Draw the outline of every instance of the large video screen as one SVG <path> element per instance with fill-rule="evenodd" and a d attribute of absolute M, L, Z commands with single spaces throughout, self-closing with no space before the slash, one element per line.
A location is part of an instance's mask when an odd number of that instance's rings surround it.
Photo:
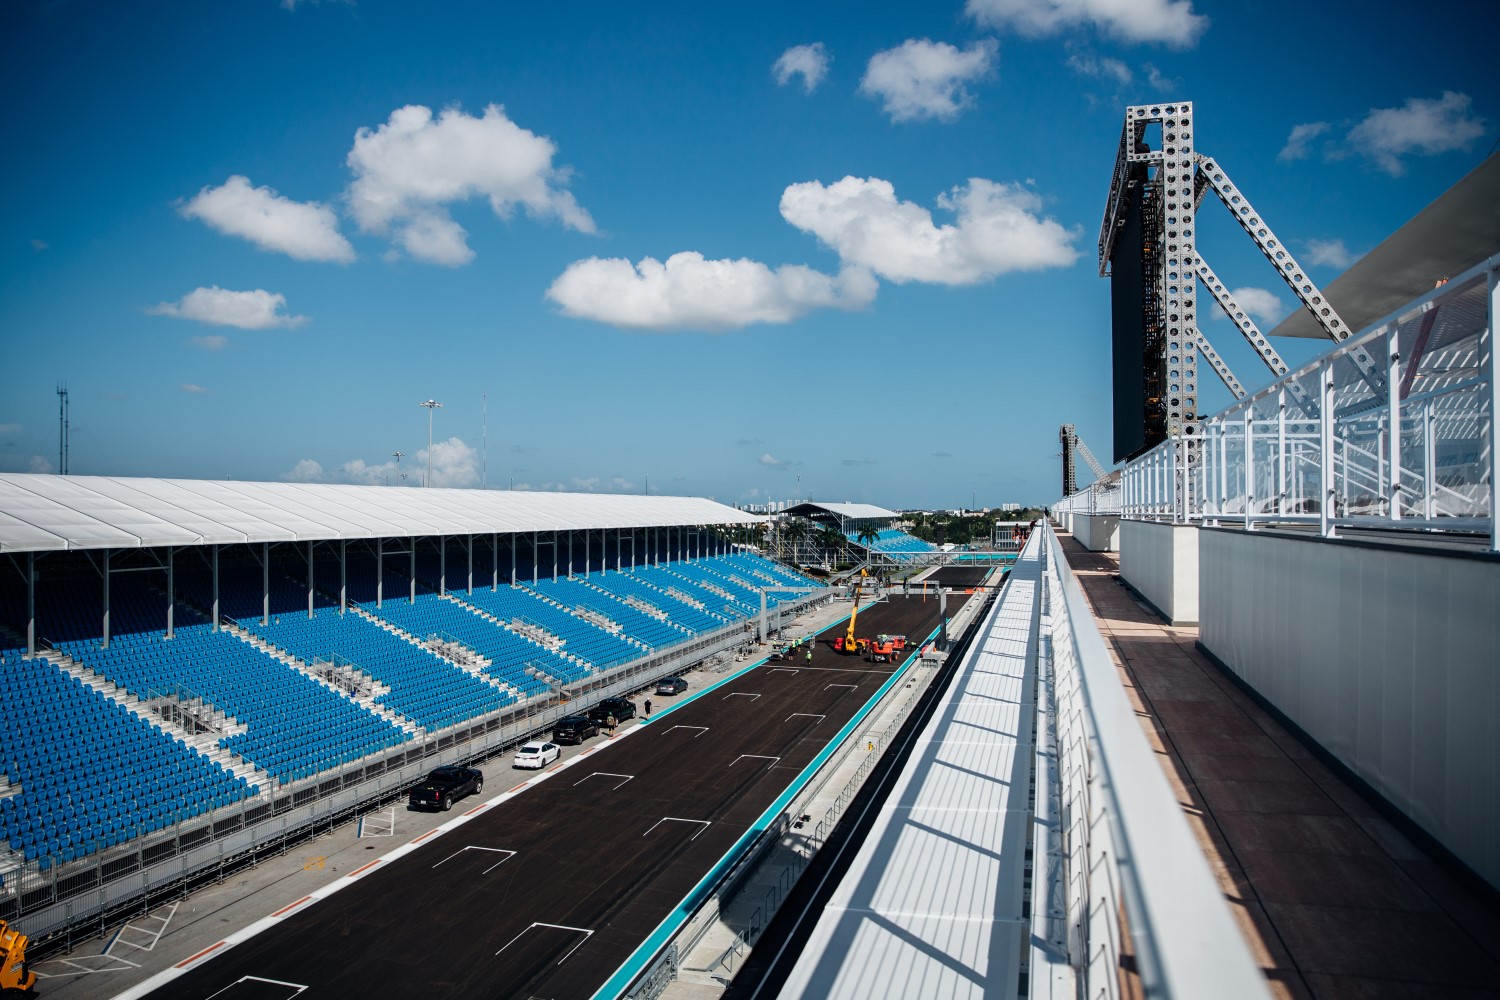
<path fill-rule="evenodd" d="M 1156 442 L 1148 441 L 1148 402 L 1146 394 L 1147 373 L 1145 316 L 1143 311 L 1145 277 L 1142 255 L 1142 200 L 1140 183 L 1132 184 L 1125 222 L 1115 242 L 1111 262 L 1114 461 L 1118 462 L 1138 454 Z"/>

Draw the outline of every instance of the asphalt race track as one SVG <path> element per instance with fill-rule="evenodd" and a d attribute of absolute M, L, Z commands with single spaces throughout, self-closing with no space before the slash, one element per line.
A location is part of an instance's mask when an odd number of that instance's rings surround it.
<path fill-rule="evenodd" d="M 152 997 L 230 1000 L 287 1000 L 291 997 L 531 997 L 568 1000 L 589 998 L 706 873 L 890 675 L 892 667 L 833 652 L 831 642 L 819 641 L 810 666 L 800 651 L 790 663 L 769 662 L 668 712 L 672 701 L 657 698 L 654 718 L 622 740 L 608 741 L 520 793 L 396 860 L 355 870 L 346 889 L 300 909 L 289 908 L 269 929 L 204 961 L 152 993 Z M 861 637 L 887 631 L 924 639 L 938 624 L 938 600 L 929 593 L 861 608 L 857 625 Z M 486 766 L 489 794 L 532 777 L 501 758 Z M 954 594 L 947 603 L 950 617 L 966 598 Z M 839 623 L 822 632 L 824 641 L 845 629 Z"/>

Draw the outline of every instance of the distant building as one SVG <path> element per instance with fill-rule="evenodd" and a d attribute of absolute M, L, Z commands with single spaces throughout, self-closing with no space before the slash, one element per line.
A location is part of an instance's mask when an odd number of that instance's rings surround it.
<path fill-rule="evenodd" d="M 998 506 L 999 511 L 1017 511 L 1023 508 L 1019 503 L 1003 503 Z"/>

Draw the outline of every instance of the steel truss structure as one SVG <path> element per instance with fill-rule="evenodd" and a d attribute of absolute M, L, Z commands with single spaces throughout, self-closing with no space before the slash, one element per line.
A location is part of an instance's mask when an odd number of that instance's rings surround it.
<path fill-rule="evenodd" d="M 1142 376 L 1147 404 L 1145 438 L 1148 446 L 1166 439 L 1199 435 L 1197 357 L 1201 354 L 1237 400 L 1248 397 L 1244 386 L 1203 334 L 1197 322 L 1196 285 L 1200 281 L 1276 379 L 1288 375 L 1288 366 L 1196 248 L 1195 215 L 1210 190 L 1216 196 L 1334 343 L 1343 343 L 1352 333 L 1334 308 L 1216 160 L 1195 150 L 1193 105 L 1190 101 L 1127 107 L 1098 243 L 1099 275 L 1109 277 L 1116 251 L 1140 252 L 1143 275 L 1141 310 L 1144 334 Z M 1373 393 L 1384 392 L 1386 373 L 1361 345 L 1347 353 L 1350 362 Z M 1131 211 L 1141 211 L 1140 248 L 1122 247 L 1119 242 Z M 1293 404 L 1308 417 L 1317 407 L 1303 386 L 1294 383 L 1287 388 Z"/>
<path fill-rule="evenodd" d="M 1495 457 L 1500 448 L 1500 382 L 1497 378 L 1494 331 L 1500 308 L 1500 257 L 1499 253 L 1377 321 L 1327 354 L 1203 421 L 1200 434 L 1172 438 L 1129 463 L 1123 474 L 1123 515 L 1128 517 L 1243 526 L 1247 531 L 1268 524 L 1305 524 L 1330 537 L 1340 528 L 1437 530 L 1487 536 L 1489 551 L 1500 552 L 1494 514 L 1500 503 Z M 1376 352 L 1388 361 L 1378 380 L 1370 377 L 1366 363 Z M 1084 510 L 1088 499 L 1080 493 L 1056 509 Z"/>

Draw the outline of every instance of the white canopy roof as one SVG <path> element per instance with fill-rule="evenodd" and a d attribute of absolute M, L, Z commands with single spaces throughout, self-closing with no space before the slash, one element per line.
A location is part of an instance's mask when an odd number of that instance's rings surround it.
<path fill-rule="evenodd" d="M 823 503 L 810 501 L 795 505 L 787 510 L 787 513 L 804 515 L 824 511 L 849 520 L 860 519 L 895 519 L 900 517 L 899 513 L 873 505 L 862 503 Z"/>
<path fill-rule="evenodd" d="M 704 498 L 660 496 L 525 492 L 340 485 L 0 474 L 0 552 L 10 552 L 502 533 L 563 530 L 759 523 L 765 519 Z"/>

